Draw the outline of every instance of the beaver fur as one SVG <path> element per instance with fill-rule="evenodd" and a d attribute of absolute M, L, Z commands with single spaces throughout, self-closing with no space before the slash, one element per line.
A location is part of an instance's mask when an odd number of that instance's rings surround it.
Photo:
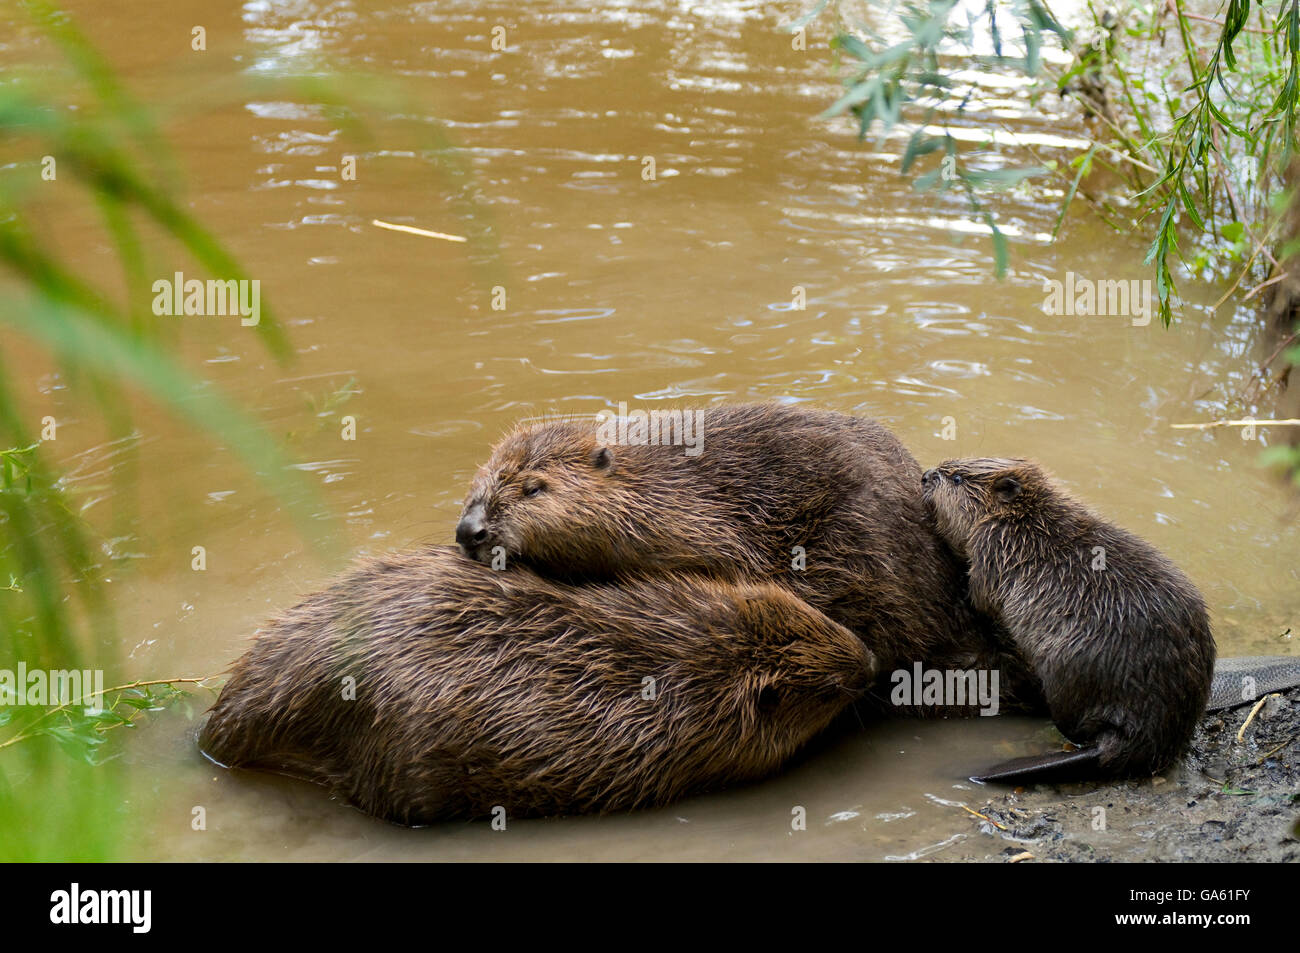
<path fill-rule="evenodd" d="M 433 548 L 369 559 L 269 624 L 237 663 L 200 732 L 200 749 L 220 764 L 277 771 L 321 782 L 367 813 L 412 826 L 452 817 L 481 817 L 502 806 L 508 817 L 615 811 L 666 804 L 689 794 L 768 776 L 869 686 L 877 666 L 871 654 L 854 635 L 780 588 L 677 573 L 607 585 L 557 585 L 520 566 L 501 573 L 466 559 L 453 548 Z"/>
<path fill-rule="evenodd" d="M 967 598 L 964 566 L 934 529 L 921 497 L 921 468 L 901 442 L 879 421 L 780 403 L 712 406 L 700 412 L 700 453 L 688 453 L 679 445 L 608 442 L 595 420 L 555 420 L 521 425 L 499 441 L 474 477 L 456 534 L 466 554 L 484 562 L 521 563 L 551 578 L 574 581 L 640 577 L 691 569 L 719 579 L 764 581 L 783 585 L 860 636 L 879 659 L 883 670 L 911 670 L 915 662 L 940 670 L 999 669 L 1004 705 L 1039 708 L 1042 702 L 1032 673 L 990 622 L 973 611 Z"/>
<path fill-rule="evenodd" d="M 1041 680 L 1051 716 L 1064 735 L 1075 742 L 1095 745 L 1102 775 L 1122 776 L 1154 773 L 1171 765 L 1185 748 L 1208 701 L 1215 660 L 1215 646 L 1206 606 L 1196 586 L 1170 561 L 1142 539 L 1102 519 L 1064 491 L 1039 465 L 1024 459 L 984 458 L 946 461 L 924 475 L 924 494 L 940 532 L 969 562 L 970 594 L 975 606 L 1001 620 Z"/>

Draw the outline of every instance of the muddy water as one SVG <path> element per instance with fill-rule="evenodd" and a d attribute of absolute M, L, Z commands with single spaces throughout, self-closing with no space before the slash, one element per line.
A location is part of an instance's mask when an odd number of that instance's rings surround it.
<path fill-rule="evenodd" d="M 1143 279 L 1142 245 L 1081 214 L 1050 244 L 1060 187 L 1041 183 L 1004 196 L 993 205 L 1012 242 L 1011 274 L 994 282 L 990 243 L 958 195 L 914 192 L 898 174 L 902 140 L 858 143 L 846 124 L 814 119 L 834 95 L 824 24 L 814 24 L 802 53 L 776 27 L 798 16 L 800 3 L 536 2 L 254 2 L 217 14 L 208 2 L 72 4 L 138 97 L 166 107 L 195 212 L 238 252 L 280 311 L 297 356 L 280 368 L 233 318 L 187 318 L 186 343 L 194 366 L 269 422 L 336 517 L 327 535 L 346 554 L 449 541 L 463 486 L 497 434 L 524 415 L 749 399 L 801 401 L 883 418 L 926 464 L 956 454 L 1036 456 L 1103 511 L 1172 554 L 1207 592 L 1224 654 L 1289 653 L 1299 590 L 1288 495 L 1253 465 L 1260 444 L 1168 428 L 1213 414 L 1254 351 L 1251 315 L 1209 310 L 1217 291 L 1190 287 L 1177 330 L 1133 326 L 1126 317 L 1052 317 L 1043 312 L 1045 278 Z M 772 782 L 633 816 L 513 823 L 505 834 L 476 823 L 409 832 L 374 822 L 293 781 L 225 775 L 198 759 L 179 715 L 134 734 L 125 754 L 141 779 L 129 809 L 147 829 L 138 854 L 187 859 L 788 858 L 897 859 L 995 853 L 959 805 L 979 797 L 965 773 L 1052 736 L 1041 722 L 1014 719 L 888 724 L 828 741 Z M 113 548 L 124 563 L 114 582 L 127 676 L 217 672 L 264 617 L 325 581 L 339 566 L 313 555 L 282 512 L 226 452 L 147 409 L 139 416 L 132 485 L 103 489 L 126 454 L 70 426 L 60 433 L 94 519 L 129 514 Z M 459 234 L 458 188 L 384 123 L 368 145 L 348 142 L 309 99 L 242 92 L 236 81 L 317 72 L 328 64 L 401 78 L 424 115 L 439 115 L 467 158 L 501 255 L 500 273 L 485 278 L 465 245 L 374 228 L 372 218 Z M 1002 133 L 1067 158 L 1078 120 L 1029 107 L 1015 86 L 970 74 L 982 86 L 973 112 L 998 115 Z M 108 267 L 102 247 L 56 199 L 50 217 L 91 269 Z M 32 397 L 61 414 L 68 399 L 44 377 L 32 380 Z M 331 415 L 314 412 L 350 379 L 359 393 Z M 341 440 L 339 412 L 357 416 L 357 440 Z M 190 571 L 193 546 L 207 547 L 207 571 Z M 207 51 L 190 51 L 192 26 L 206 27 Z M 343 155 L 357 155 L 356 181 L 340 178 Z M 807 831 L 791 832 L 793 807 L 807 809 Z M 206 808 L 207 831 L 191 831 L 192 807 Z M 993 165 L 972 128 L 973 161 Z M 505 309 L 493 311 L 490 282 L 505 289 Z M 508 49 L 492 50 L 493 26 L 504 26 Z"/>

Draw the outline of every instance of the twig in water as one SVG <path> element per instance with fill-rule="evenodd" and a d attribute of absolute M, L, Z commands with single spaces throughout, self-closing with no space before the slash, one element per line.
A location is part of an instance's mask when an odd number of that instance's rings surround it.
<path fill-rule="evenodd" d="M 1300 426 L 1300 418 L 1285 419 L 1243 420 L 1217 421 L 1205 423 L 1176 423 L 1170 425 L 1172 429 L 1182 429 L 1205 430 L 1221 427 L 1241 427 L 1261 425 L 1292 426 Z"/>
<path fill-rule="evenodd" d="M 1008 830 L 1005 826 L 988 816 L 963 805 L 961 805 L 962 809 L 973 815 L 982 819 L 988 822 L 1000 830 L 1004 831 Z"/>
<path fill-rule="evenodd" d="M 27 729 L 0 743 L 0 750 L 34 736 L 35 732 L 31 730 L 34 725 L 59 712 L 83 703 L 97 695 L 103 696 L 116 692 L 121 692 L 143 687 L 189 683 L 198 684 L 212 680 L 219 676 L 212 675 L 201 677 L 182 677 L 166 679 L 142 680 L 106 689 L 101 692 L 83 695 L 78 698 L 48 709 L 36 718 Z"/>
<path fill-rule="evenodd" d="M 1265 251 L 1267 257 L 1277 265 L 1276 261 L 1270 252 L 1265 249 L 1265 244 L 1271 240 L 1274 231 L 1282 221 L 1281 217 L 1275 217 L 1262 239 L 1257 243 L 1251 256 L 1232 285 L 1216 303 L 1210 309 L 1215 312 L 1235 292 L 1261 252 Z"/>
<path fill-rule="evenodd" d="M 1245 294 L 1242 300 L 1248 300 L 1258 292 L 1271 285 L 1288 277 L 1288 272 L 1282 272 L 1258 285 Z"/>
<path fill-rule="evenodd" d="M 469 239 L 464 236 L 455 235 L 428 230 L 412 226 L 390 223 L 375 219 L 371 224 L 386 229 L 455 242 L 465 242 Z"/>
<path fill-rule="evenodd" d="M 1300 330 L 1286 337 L 1256 369 L 1248 380 L 1235 397 L 1239 402 L 1244 400 L 1247 391 L 1255 382 L 1263 379 L 1263 375 L 1267 372 L 1268 368 L 1277 357 L 1300 336 Z M 1255 397 L 1256 401 L 1276 383 L 1276 378 Z"/>

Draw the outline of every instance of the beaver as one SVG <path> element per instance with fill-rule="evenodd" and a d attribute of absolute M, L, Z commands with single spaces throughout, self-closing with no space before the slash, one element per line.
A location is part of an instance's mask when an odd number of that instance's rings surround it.
<path fill-rule="evenodd" d="M 1130 776 L 1162 771 L 1180 757 L 1208 703 L 1216 653 L 1207 610 L 1198 589 L 1174 564 L 1139 537 L 1105 521 L 1065 492 L 1039 465 L 1024 459 L 985 458 L 947 461 L 922 475 L 923 493 L 939 531 L 969 563 L 970 595 L 976 607 L 1000 619 L 1039 677 L 1052 718 L 1067 738 L 1090 746 L 1079 752 L 1054 758 L 1066 774 Z M 994 770 L 981 779 L 1005 773 Z"/>
<path fill-rule="evenodd" d="M 237 664 L 199 733 L 199 749 L 220 765 L 277 771 L 325 784 L 343 799 L 370 814 L 406 825 L 487 815 L 500 806 L 512 817 L 613 811 L 663 805 L 687 795 L 771 774 L 868 687 L 877 661 L 854 635 L 781 588 L 678 574 L 619 584 L 580 586 L 557 584 L 520 567 L 500 573 L 466 559 L 450 546 L 368 559 L 268 625 Z"/>
<path fill-rule="evenodd" d="M 966 596 L 964 566 L 934 528 L 920 496 L 920 464 L 885 426 L 874 420 L 794 405 L 740 404 L 667 412 L 679 420 L 695 420 L 695 446 L 685 447 L 655 432 L 615 443 L 607 420 L 561 419 L 521 425 L 499 441 L 472 481 L 455 536 L 470 557 L 496 565 L 521 563 L 548 577 L 572 581 L 607 580 L 689 569 L 720 579 L 765 581 L 782 585 L 863 638 L 885 670 L 911 670 L 915 662 L 939 670 L 1001 670 L 1001 695 L 1021 707 L 1042 708 L 1033 674 L 991 623 L 972 610 Z M 927 714 L 972 712 L 941 706 L 912 709 Z"/>

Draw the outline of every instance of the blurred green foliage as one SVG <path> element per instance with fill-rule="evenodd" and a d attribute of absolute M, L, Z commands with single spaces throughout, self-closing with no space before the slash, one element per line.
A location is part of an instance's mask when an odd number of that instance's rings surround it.
<path fill-rule="evenodd" d="M 1077 195 L 1085 198 L 1119 231 L 1146 235 L 1163 324 L 1172 322 L 1175 289 L 1170 260 L 1180 253 L 1179 234 L 1193 234 L 1198 251 L 1186 263 L 1193 275 L 1224 268 L 1264 278 L 1268 258 L 1257 253 L 1272 241 L 1270 202 L 1296 144 L 1296 118 L 1300 103 L 1300 1 L 1270 4 L 1228 0 L 1217 18 L 1185 11 L 1181 0 L 1138 0 L 1087 7 L 1085 22 L 1064 26 L 1043 0 L 987 0 L 982 4 L 930 0 L 890 6 L 889 30 L 845 23 L 831 45 L 845 66 L 844 93 L 823 115 L 854 114 L 861 136 L 898 129 L 911 132 L 900 168 L 918 188 L 961 189 L 968 195 L 973 213 L 992 228 L 996 272 L 1006 269 L 1006 243 L 983 197 L 1033 176 L 1056 175 L 1066 191 L 1056 232 Z M 1007 155 L 1001 168 L 981 169 L 963 153 L 962 140 L 951 133 L 955 125 L 997 127 L 997 120 L 968 110 L 978 91 L 962 74 L 973 66 L 1026 78 L 1030 102 L 1058 93 L 1079 99 L 1087 117 L 1087 148 L 1077 155 L 1021 165 Z M 1079 188 L 1104 167 L 1118 187 Z M 936 153 L 949 161 L 925 173 L 922 159 Z M 990 137 L 980 150 L 1021 152 Z M 1043 57 L 1049 45 L 1067 55 Z"/>
<path fill-rule="evenodd" d="M 45 0 L 0 0 L 0 28 L 12 37 L 0 83 L 0 584 L 0 669 L 117 671 L 117 639 L 102 579 L 113 558 L 80 514 L 80 497 L 60 472 L 25 401 L 32 379 L 10 375 L 5 365 L 37 350 L 50 357 L 60 381 L 98 413 L 111 441 L 132 435 L 132 401 L 148 399 L 237 455 L 323 556 L 329 539 L 319 496 L 257 419 L 192 372 L 176 356 L 180 323 L 154 317 L 152 282 L 162 255 L 180 255 L 221 281 L 250 279 L 248 271 L 181 203 L 179 169 L 154 118 L 161 110 L 138 103 L 69 16 Z M 123 684 L 107 690 L 103 704 L 0 705 L 0 860 L 107 860 L 120 858 L 140 819 L 128 811 L 129 781 L 113 739 L 148 715 L 178 704 L 188 709 L 189 695 L 179 679 Z M 469 169 L 436 120 L 386 81 L 313 71 L 247 81 L 239 89 L 312 103 L 346 138 L 373 141 L 372 117 L 381 117 L 388 139 L 402 128 L 414 130 L 420 162 L 432 168 L 469 237 L 470 261 L 483 281 L 498 282 L 499 257 Z M 43 167 L 54 161 L 60 190 L 70 189 L 97 221 L 120 270 L 119 283 L 93 283 L 76 251 L 65 250 L 42 226 Z M 254 332 L 274 358 L 285 362 L 291 351 L 273 310 L 264 305 Z M 309 408 L 317 426 L 359 390 L 352 380 Z M 113 480 L 125 481 L 130 464 L 113 467 Z M 115 501 L 129 500 L 129 486 L 114 486 Z"/>

